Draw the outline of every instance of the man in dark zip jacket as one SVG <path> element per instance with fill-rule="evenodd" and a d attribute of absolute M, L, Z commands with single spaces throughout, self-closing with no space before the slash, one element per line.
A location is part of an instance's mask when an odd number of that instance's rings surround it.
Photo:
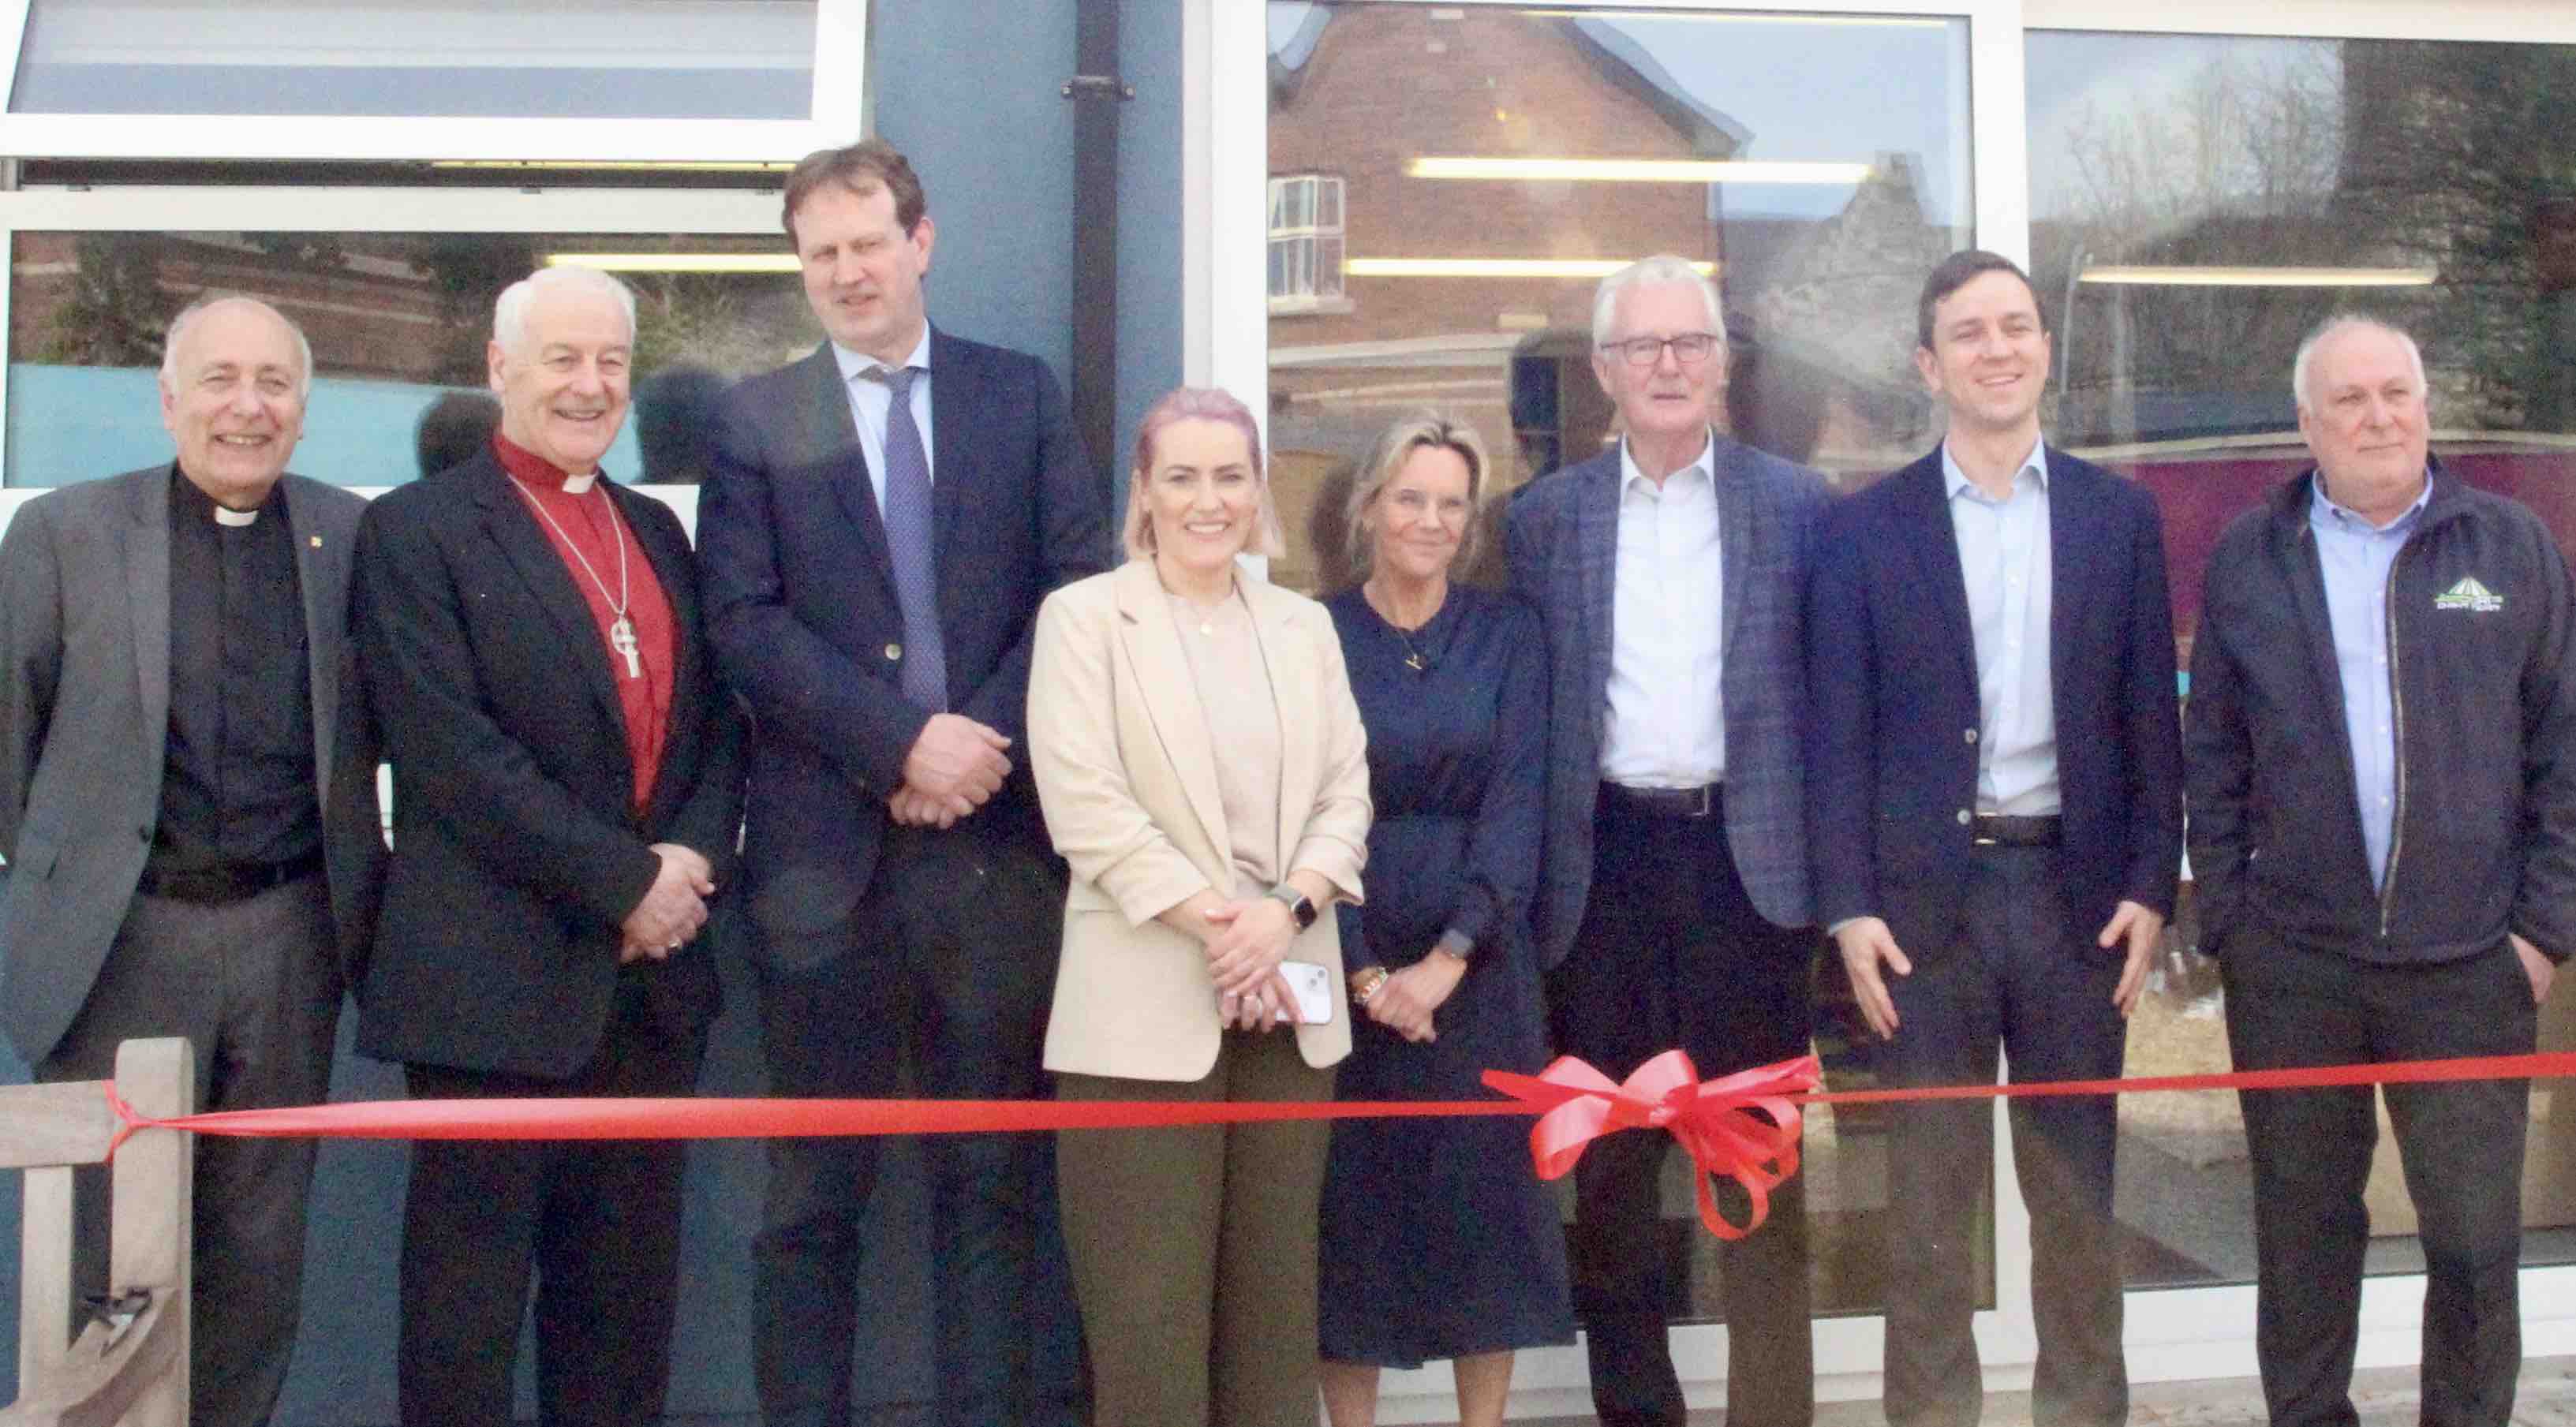
<path fill-rule="evenodd" d="M 2208 566 L 2185 729 L 2189 846 L 2208 948 L 2221 958 L 2231 1050 L 2238 1069 L 2529 1052 L 2556 963 L 2576 946 L 2576 685 L 2569 569 L 2544 524 L 2521 504 L 2465 486 L 2427 457 L 2427 390 L 2420 353 L 2404 332 L 2347 315 L 2324 323 L 2300 348 L 2293 374 L 2302 432 L 2317 465 L 2228 527 Z M 2422 1356 L 2422 1420 L 2433 1427 L 2501 1427 L 2511 1413 L 2520 1356 L 2517 1278 L 2528 1085 L 2518 1080 L 2386 1087 L 2427 1263 Z M 2254 1171 L 2260 1365 L 2273 1424 L 2353 1424 L 2350 1390 L 2368 1217 L 2362 1196 L 2377 1131 L 2370 1090 L 2246 1091 L 2241 1098 Z"/>

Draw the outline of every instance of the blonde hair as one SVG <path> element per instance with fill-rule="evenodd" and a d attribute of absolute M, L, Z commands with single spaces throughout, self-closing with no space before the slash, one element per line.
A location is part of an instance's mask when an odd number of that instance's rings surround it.
<path fill-rule="evenodd" d="M 1363 523 L 1363 513 L 1417 449 L 1451 450 L 1467 464 L 1469 512 L 1452 568 L 1471 561 L 1482 524 L 1478 518 L 1489 483 L 1490 462 L 1482 440 L 1470 424 L 1427 408 L 1400 415 L 1377 439 L 1359 467 L 1345 505 L 1345 544 L 1353 578 L 1365 579 L 1373 568 L 1374 539 Z"/>
<path fill-rule="evenodd" d="M 1168 426 L 1191 420 L 1210 421 L 1233 427 L 1244 436 L 1260 500 L 1256 528 L 1246 551 L 1275 559 L 1285 553 L 1285 544 L 1266 472 L 1259 427 L 1246 405 L 1222 389 L 1183 387 L 1166 394 L 1145 414 L 1138 427 L 1122 541 L 1130 559 L 1151 558 L 1155 551 L 1150 515 L 1143 495 L 1160 436 Z"/>

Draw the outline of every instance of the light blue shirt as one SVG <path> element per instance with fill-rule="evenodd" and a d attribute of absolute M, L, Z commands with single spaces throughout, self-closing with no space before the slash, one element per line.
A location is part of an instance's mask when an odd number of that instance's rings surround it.
<path fill-rule="evenodd" d="M 2393 832 L 2396 762 L 2393 691 L 2388 647 L 2388 598 L 2391 570 L 2399 552 L 2418 526 L 2430 492 L 2429 477 L 2417 500 L 2391 524 L 2381 528 L 2328 498 L 2322 474 L 2312 480 L 2310 527 L 2315 536 L 2340 682 L 2358 806 L 2374 886 L 2383 885 Z"/>
<path fill-rule="evenodd" d="M 886 365 L 873 358 L 834 343 L 832 347 L 849 401 L 880 515 L 884 512 L 885 486 L 885 441 L 891 402 L 891 388 L 881 379 L 867 375 Z M 930 331 L 926 323 L 921 338 L 904 364 L 917 370 L 909 392 L 909 405 L 921 440 L 926 465 L 935 484 L 936 462 L 931 415 Z"/>
<path fill-rule="evenodd" d="M 2001 501 L 1988 496 L 1970 481 L 1944 441 L 1941 453 L 1949 510 L 1965 582 L 1979 688 L 1977 812 L 2034 817 L 2059 813 L 2061 804 L 2055 745 L 2050 630 L 2053 583 L 2048 476 L 2043 443 L 2036 442 L 2017 468 L 2009 494 Z"/>

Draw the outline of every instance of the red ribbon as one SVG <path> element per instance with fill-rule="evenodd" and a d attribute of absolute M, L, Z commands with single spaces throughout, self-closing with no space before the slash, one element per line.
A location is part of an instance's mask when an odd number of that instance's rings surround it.
<path fill-rule="evenodd" d="M 1742 1238 L 1766 1218 L 1770 1191 L 1797 1170 L 1801 1105 L 2235 1089 L 2276 1089 L 2494 1079 L 2576 1077 L 2576 1051 L 2126 1079 L 1821 1092 L 1816 1058 L 1802 1057 L 1700 1083 L 1687 1056 L 1676 1049 L 1647 1062 L 1620 1085 L 1574 1057 L 1561 1058 L 1536 1077 L 1487 1070 L 1483 1082 L 1513 1098 L 1492 1101 L 1316 1102 L 1153 1102 L 552 1098 L 350 1103 L 210 1113 L 160 1119 L 138 1115 L 108 1083 L 106 1096 L 121 1125 L 117 1143 L 141 1128 L 165 1128 L 226 1136 L 481 1140 L 757 1138 L 1100 1129 L 1280 1121 L 1538 1114 L 1530 1141 L 1538 1173 L 1548 1180 L 1569 1173 L 1590 1141 L 1627 1128 L 1661 1128 L 1680 1140 L 1697 1170 L 1700 1219 L 1720 1238 Z M 1750 1218 L 1739 1229 L 1715 1207 L 1711 1176 L 1735 1179 L 1752 1200 Z"/>
<path fill-rule="evenodd" d="M 1661 1128 L 1670 1132 L 1692 1159 L 1700 1222 L 1720 1239 L 1742 1239 L 1767 1218 L 1770 1191 L 1798 1170 L 1801 1118 L 1796 1097 L 1821 1083 L 1819 1062 L 1810 1055 L 1701 1082 L 1686 1052 L 1676 1049 L 1653 1057 L 1618 1085 L 1578 1057 L 1560 1057 L 1535 1078 L 1487 1070 L 1483 1083 L 1542 1110 L 1530 1136 L 1538 1176 L 1549 1181 L 1570 1173 L 1591 1141 L 1628 1128 Z M 1712 1186 L 1714 1177 L 1732 1178 L 1750 1198 L 1749 1217 L 1739 1228 L 1718 1207 Z"/>

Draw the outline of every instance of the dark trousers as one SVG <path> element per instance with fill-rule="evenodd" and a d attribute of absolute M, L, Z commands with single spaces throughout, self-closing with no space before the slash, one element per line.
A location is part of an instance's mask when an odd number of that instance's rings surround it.
<path fill-rule="evenodd" d="M 2498 1080 L 2383 1087 L 2427 1261 L 2421 1365 L 2421 1420 L 2428 1427 L 2500 1427 L 2511 1415 L 2520 1360 L 2517 1280 L 2529 1082 Z M 2257 1350 L 2271 1421 L 2279 1427 L 2350 1426 L 2358 1419 L 2349 1393 L 2369 1223 L 2363 1195 L 2378 1131 L 2370 1087 L 2240 1092 L 2254 1178 L 2258 1271 Z M 2538 1017 L 2525 974 L 2509 945 L 2436 965 L 2376 965 L 2243 929 L 2225 935 L 2221 960 L 2231 1052 L 2238 1070 L 2532 1052 Z"/>
<path fill-rule="evenodd" d="M 811 970 L 789 974 L 764 965 L 759 983 L 765 1059 L 773 1096 L 882 1098 L 896 1094 L 908 1045 L 923 1095 L 940 1098 L 1013 1099 L 1037 1095 L 1043 1027 L 1060 945 L 1064 884 L 1058 864 L 1021 839 L 973 830 L 971 823 L 949 832 L 893 829 L 861 906 L 840 934 L 847 943 Z M 931 1135 L 922 1141 L 931 1194 L 938 1422 L 960 1427 L 1023 1423 L 1033 1415 L 1031 1288 L 1047 1158 L 1032 1135 Z M 772 1140 L 764 1224 L 756 1242 L 756 1383 L 768 1427 L 847 1427 L 860 1261 L 859 1225 L 876 1180 L 881 1142 L 864 1138 Z"/>
<path fill-rule="evenodd" d="M 1317 1121 L 1060 1132 L 1058 1157 L 1065 1235 L 1094 1368 L 1094 1423 L 1107 1427 L 1314 1427 L 1317 1403 L 1318 1212 L 1331 1127 Z M 1215 1068 L 1196 1082 L 1172 1083 L 1069 1074 L 1058 1077 L 1059 1098 L 1070 1101 L 1327 1101 L 1333 1096 L 1334 1071 L 1305 1065 L 1292 1030 L 1227 1033 Z"/>
<path fill-rule="evenodd" d="M 1557 1047 L 1620 1080 L 1651 1056 L 1679 1046 L 1705 1078 L 1806 1053 L 1814 930 L 1780 928 L 1763 919 L 1748 899 L 1727 846 L 1722 805 L 1698 820 L 1625 813 L 1605 803 L 1595 826 L 1595 874 L 1577 940 L 1549 983 Z M 1675 1297 L 1675 1260 L 1658 1199 L 1658 1179 L 1670 1136 L 1629 1132 L 1593 1143 L 1577 1166 L 1573 1248 L 1574 1298 L 1585 1329 L 1593 1397 L 1603 1427 L 1682 1427 L 1685 1407 L 1669 1348 L 1666 1314 Z M 1757 1232 L 1720 1248 L 1729 1344 L 1728 1419 L 1732 1427 L 1804 1427 L 1814 1416 L 1804 1184 L 1794 1177 L 1772 1192 L 1769 1218 Z M 1739 1189 L 1721 1183 L 1720 1200 L 1740 1222 L 1746 1210 Z"/>
<path fill-rule="evenodd" d="M 137 896 L 83 1007 L 62 1041 L 33 1071 L 40 1082 L 112 1078 L 117 1048 L 126 1038 L 184 1036 L 193 1044 L 197 1106 L 212 1111 L 315 1104 L 327 1099 L 329 1065 L 342 992 L 325 883 L 318 875 L 221 906 Z M 298 1328 L 307 1200 L 315 1157 L 314 1140 L 202 1137 L 194 1150 L 190 1416 L 193 1427 L 253 1427 L 268 1420 L 281 1391 Z M 85 1296 L 108 1288 L 108 1176 L 102 1167 L 75 1174 L 76 1284 Z"/>
<path fill-rule="evenodd" d="M 1905 946 L 1913 973 L 1886 977 L 1900 1022 L 1896 1037 L 1876 1050 L 1882 1077 L 1892 1085 L 1993 1084 L 2001 1048 L 2014 1083 L 2111 1078 L 2121 1073 L 2127 1025 L 2111 1002 L 2124 958 L 2095 944 L 2100 929 L 2069 918 L 2052 848 L 1979 847 L 1973 852 L 1959 929 L 1942 944 Z M 1884 1358 L 1884 1409 L 1891 1427 L 1972 1427 L 1979 1419 L 1984 1389 L 1971 1320 L 1979 1299 L 1974 1247 L 1992 1159 L 1991 1105 L 1974 1099 L 1890 1106 L 1888 1253 L 1890 1266 Z M 2036 1427 L 2116 1427 L 2128 1418 L 2128 1389 L 2122 1345 L 2123 1302 L 2113 1209 L 2116 1106 L 2110 1097 L 2012 1099 L 2009 1109 L 2015 1167 L 2031 1217 L 2031 1290 L 2038 1349 L 2030 1409 Z"/>
<path fill-rule="evenodd" d="M 430 1141 L 413 1144 L 400 1260 L 399 1403 L 403 1427 L 504 1427 L 513 1421 L 514 1358 L 533 1270 L 539 1421 L 547 1427 L 642 1427 L 658 1418 L 667 1392 L 677 1279 L 685 1144 L 677 1141 Z M 677 1096 L 694 1089 L 704 1049 L 703 1035 L 676 1035 L 654 1014 L 637 968 L 621 977 L 617 1004 L 596 1055 L 567 1081 L 550 1081 L 413 1064 L 405 1067 L 407 1090 L 414 1099 Z"/>

